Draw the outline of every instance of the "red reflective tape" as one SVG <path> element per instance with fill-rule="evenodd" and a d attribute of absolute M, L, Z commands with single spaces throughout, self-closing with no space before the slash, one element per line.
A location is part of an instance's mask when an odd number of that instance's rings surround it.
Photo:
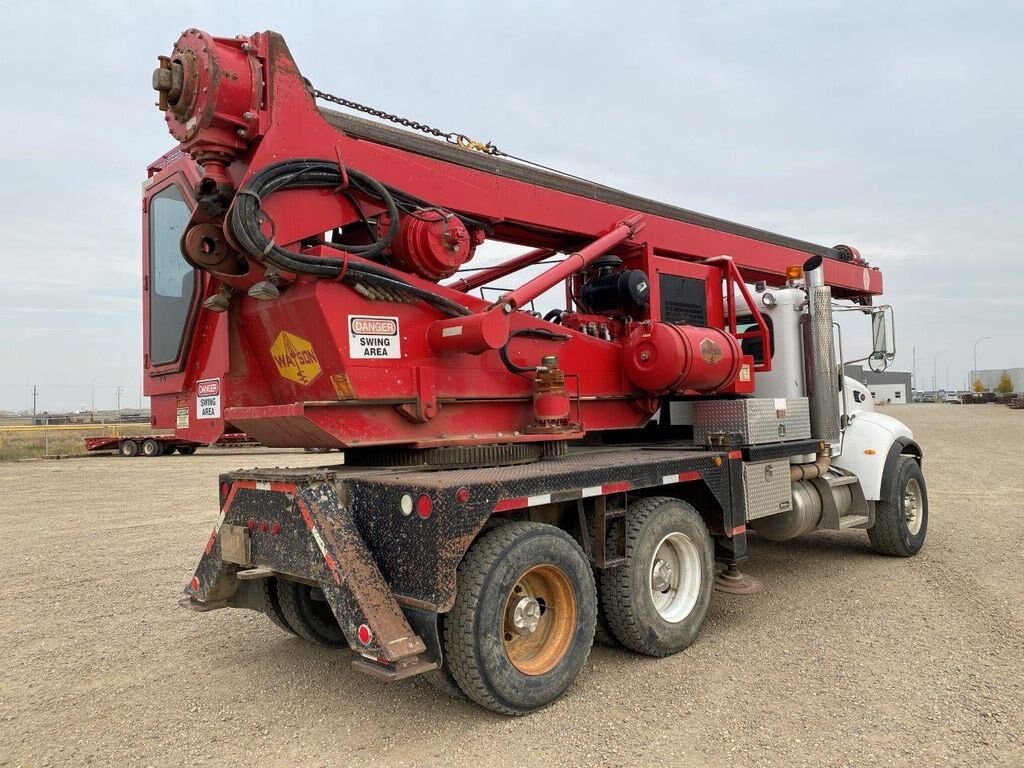
<path fill-rule="evenodd" d="M 495 506 L 494 511 L 497 512 L 501 512 L 528 506 L 528 497 L 516 497 L 518 498 L 500 500 Z"/>
<path fill-rule="evenodd" d="M 296 506 L 300 509 L 301 514 L 309 529 L 312 530 L 315 525 L 311 515 L 305 504 L 299 501 Z"/>
<path fill-rule="evenodd" d="M 205 549 L 205 554 L 210 554 L 214 547 L 216 541 L 217 535 L 217 529 L 215 528 L 211 533 L 206 544 Z"/>
<path fill-rule="evenodd" d="M 622 481 L 618 482 L 601 485 L 603 494 L 609 494 L 627 491 L 632 487 L 631 483 L 628 481 Z"/>
<path fill-rule="evenodd" d="M 324 555 L 325 561 L 334 578 L 335 582 L 340 586 L 341 580 L 336 561 L 329 552 L 325 552 Z"/>
<path fill-rule="evenodd" d="M 741 525 L 733 528 L 730 534 L 731 536 L 735 536 L 746 532 L 746 525 Z"/>
<path fill-rule="evenodd" d="M 689 472 L 680 473 L 678 477 L 680 482 L 688 482 L 701 479 L 700 473 L 696 471 L 687 471 Z"/>
<path fill-rule="evenodd" d="M 728 451 L 728 459 L 740 459 L 742 456 L 742 452 L 738 450 Z"/>

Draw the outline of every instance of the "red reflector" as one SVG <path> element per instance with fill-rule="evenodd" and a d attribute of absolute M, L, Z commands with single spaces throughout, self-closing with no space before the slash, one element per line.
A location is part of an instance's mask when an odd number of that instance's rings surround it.
<path fill-rule="evenodd" d="M 271 526 L 271 532 L 275 535 L 279 535 L 281 531 L 281 526 L 279 522 L 273 522 Z"/>
<path fill-rule="evenodd" d="M 367 624 L 363 624 L 358 627 L 357 636 L 360 643 L 364 645 L 369 645 L 372 640 L 373 636 L 372 632 Z"/>
<path fill-rule="evenodd" d="M 194 576 L 190 583 L 190 587 L 193 592 L 198 592 L 200 585 L 199 578 Z"/>
<path fill-rule="evenodd" d="M 229 484 L 225 481 L 220 484 L 220 491 L 221 497 L 224 501 L 227 498 L 230 490 Z"/>
<path fill-rule="evenodd" d="M 247 527 L 251 532 L 256 530 L 257 523 L 254 518 L 249 518 L 247 522 Z"/>
<path fill-rule="evenodd" d="M 457 500 L 461 503 L 466 503 L 469 499 L 470 494 L 468 488 L 462 487 L 457 492 Z"/>
<path fill-rule="evenodd" d="M 259 524 L 259 525 L 261 532 L 267 532 L 269 527 L 267 522 L 262 520 Z"/>
<path fill-rule="evenodd" d="M 426 494 L 420 494 L 416 500 L 416 510 L 418 515 L 423 519 L 429 518 L 432 512 L 432 499 Z"/>

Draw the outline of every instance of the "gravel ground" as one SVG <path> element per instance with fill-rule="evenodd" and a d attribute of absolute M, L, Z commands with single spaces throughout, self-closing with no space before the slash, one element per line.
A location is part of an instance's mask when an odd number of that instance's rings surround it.
<path fill-rule="evenodd" d="M 239 466 L 314 463 L 318 457 L 264 452 L 214 452 L 150 459 L 93 458 L 0 465 L 4 507 L 0 542 L 0 645 L 5 657 L 0 674 L 0 766 L 110 765 L 409 766 L 766 766 L 1024 766 L 1024 604 L 1020 552 L 1005 534 L 1021 512 L 1024 487 L 1024 413 L 996 406 L 915 405 L 886 409 L 911 425 L 924 448 L 931 507 L 929 541 L 918 557 L 903 561 L 873 555 L 863 532 L 819 533 L 781 544 L 753 540 L 747 569 L 767 586 L 758 597 L 715 594 L 702 635 L 690 650 L 658 661 L 598 646 L 573 690 L 554 706 L 524 719 L 507 719 L 446 698 L 415 679 L 388 686 L 350 670 L 347 653 L 314 648 L 279 631 L 260 615 L 238 610 L 192 615 L 175 606 L 216 516 L 216 475 Z"/>

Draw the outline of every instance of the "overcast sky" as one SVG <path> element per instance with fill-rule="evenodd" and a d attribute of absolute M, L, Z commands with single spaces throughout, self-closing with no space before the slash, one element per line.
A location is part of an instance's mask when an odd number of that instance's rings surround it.
<path fill-rule="evenodd" d="M 850 243 L 885 273 L 886 299 L 896 310 L 899 367 L 910 370 L 916 345 L 920 385 L 930 387 L 935 353 L 940 384 L 963 387 L 977 338 L 980 368 L 1024 366 L 1024 254 L 1024 43 L 1024 4 L 1017 2 L 686 2 L 318 3 L 140 2 L 36 3 L 0 1 L 6 36 L 0 50 L 0 222 L 3 268 L 0 285 L 0 408 L 28 409 L 32 385 L 38 383 L 40 411 L 89 405 L 94 378 L 97 408 L 114 407 L 116 386 L 125 387 L 122 403 L 138 405 L 141 374 L 140 194 L 147 164 L 173 145 L 150 89 L 151 70 L 185 27 L 197 26 L 222 37 L 271 28 L 283 33 L 304 73 L 318 88 L 486 140 L 510 152 L 643 195 L 823 244 Z"/>

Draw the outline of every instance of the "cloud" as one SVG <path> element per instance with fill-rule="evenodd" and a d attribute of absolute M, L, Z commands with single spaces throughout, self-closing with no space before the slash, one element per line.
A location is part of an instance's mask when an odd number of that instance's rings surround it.
<path fill-rule="evenodd" d="M 38 381 L 136 381 L 140 374 L 140 186 L 147 164 L 172 146 L 149 90 L 150 70 L 186 26 L 228 36 L 263 26 L 282 30 L 304 73 L 319 87 L 450 130 L 493 141 L 509 152 L 666 202 L 823 243 L 849 242 L 885 272 L 886 300 L 896 305 L 900 344 L 926 355 L 941 347 L 952 370 L 968 370 L 974 339 L 990 335 L 982 365 L 1024 365 L 1024 349 L 1018 338 L 1024 221 L 1019 169 L 1024 166 L 1024 106 L 1019 99 L 1024 62 L 1018 31 L 1024 24 L 1020 3 L 942 4 L 923 2 L 857 4 L 798 0 L 761 4 L 634 3 L 628 7 L 605 0 L 579 5 L 539 1 L 486 6 L 468 2 L 382 3 L 355 12 L 345 3 L 267 6 L 254 16 L 252 3 L 179 2 L 154 13 L 124 0 L 93 4 L 20 4 L 4 9 L 8 29 L 0 70 L 3 182 L 0 187 L 1 322 L 32 332 L 1 334 L 3 367 L 0 407 L 25 403 L 21 392 Z"/>

